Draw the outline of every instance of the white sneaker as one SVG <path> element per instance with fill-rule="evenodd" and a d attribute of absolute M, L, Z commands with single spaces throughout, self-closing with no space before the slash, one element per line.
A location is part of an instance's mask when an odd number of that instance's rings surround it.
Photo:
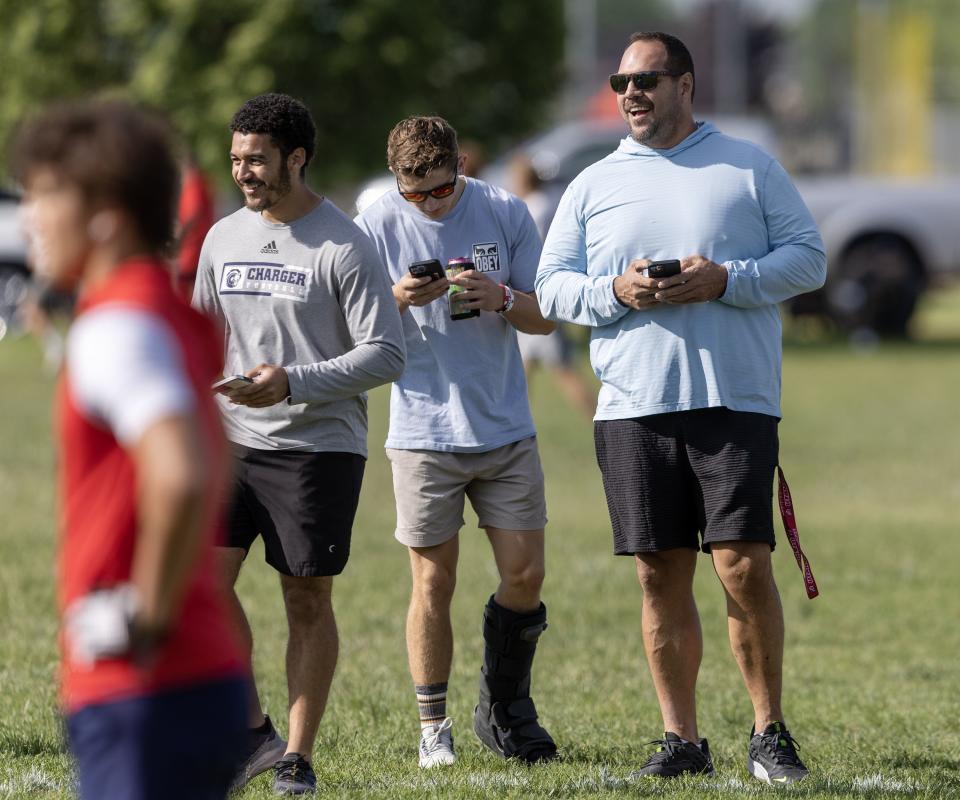
<path fill-rule="evenodd" d="M 422 728 L 419 749 L 419 764 L 421 768 L 430 768 L 453 764 L 456 760 L 451 729 L 454 722 L 451 718 L 447 717 L 438 725 L 430 725 Z"/>

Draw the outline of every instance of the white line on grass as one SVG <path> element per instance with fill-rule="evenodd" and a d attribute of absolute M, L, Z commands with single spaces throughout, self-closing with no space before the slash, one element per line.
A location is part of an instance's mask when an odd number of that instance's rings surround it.
<path fill-rule="evenodd" d="M 19 775 L 13 775 L 10 769 L 6 770 L 6 779 L 0 782 L 0 796 L 13 797 L 19 797 L 29 791 L 58 791 L 64 788 L 62 781 L 48 775 L 39 767 L 34 765 Z"/>
<path fill-rule="evenodd" d="M 885 778 L 880 772 L 866 777 L 854 777 L 853 784 L 854 790 L 863 792 L 874 791 L 893 793 L 917 792 L 925 787 L 914 781 Z"/>

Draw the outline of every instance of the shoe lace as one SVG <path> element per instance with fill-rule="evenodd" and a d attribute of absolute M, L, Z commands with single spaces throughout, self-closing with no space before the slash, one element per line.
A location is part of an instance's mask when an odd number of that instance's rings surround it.
<path fill-rule="evenodd" d="M 665 739 L 648 741 L 648 745 L 658 745 L 659 749 L 650 756 L 644 766 L 650 766 L 659 764 L 670 761 L 674 756 L 682 743 Z"/>
<path fill-rule="evenodd" d="M 276 764 L 276 776 L 285 780 L 295 781 L 300 777 L 299 772 L 305 772 L 305 768 L 309 766 L 302 756 L 298 756 L 295 760 L 282 760 Z"/>
<path fill-rule="evenodd" d="M 779 764 L 790 766 L 798 766 L 800 762 L 798 751 L 801 747 L 788 731 L 780 731 L 761 735 L 761 744 L 765 751 Z"/>
<path fill-rule="evenodd" d="M 444 744 L 449 748 L 451 736 L 450 731 L 452 729 L 453 721 L 451 717 L 446 717 L 441 724 L 435 727 L 432 731 L 423 733 L 423 747 L 426 752 L 431 755 L 437 751 Z"/>

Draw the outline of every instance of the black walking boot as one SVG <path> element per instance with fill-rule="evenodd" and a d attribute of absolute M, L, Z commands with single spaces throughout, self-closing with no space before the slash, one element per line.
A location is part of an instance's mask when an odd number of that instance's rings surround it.
<path fill-rule="evenodd" d="M 498 605 L 492 596 L 485 608 L 483 629 L 485 648 L 480 681 L 480 701 L 475 710 L 474 729 L 481 741 L 492 751 L 503 758 L 516 758 L 529 763 L 554 760 L 557 756 L 556 745 L 548 733 L 537 721 L 537 712 L 530 694 L 531 669 L 538 638 L 546 627 L 546 607 L 541 603 L 537 611 L 527 614 L 513 612 Z"/>

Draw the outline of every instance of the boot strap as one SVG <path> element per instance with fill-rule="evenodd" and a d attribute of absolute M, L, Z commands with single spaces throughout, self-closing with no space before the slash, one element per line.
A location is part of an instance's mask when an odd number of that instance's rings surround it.
<path fill-rule="evenodd" d="M 528 723 L 535 722 L 539 718 L 532 698 L 527 697 L 515 700 L 508 704 L 500 702 L 496 702 L 492 705 L 491 712 L 497 727 L 506 730 L 520 727 Z"/>

